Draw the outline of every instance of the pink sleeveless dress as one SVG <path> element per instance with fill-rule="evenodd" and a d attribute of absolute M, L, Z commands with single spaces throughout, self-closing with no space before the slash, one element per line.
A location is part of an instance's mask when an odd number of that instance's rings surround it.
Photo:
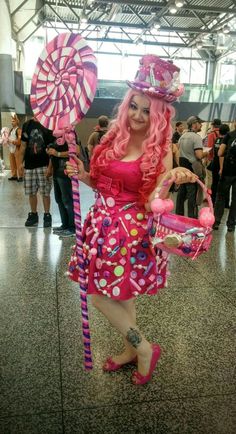
<path fill-rule="evenodd" d="M 153 295 L 166 284 L 168 255 L 160 250 L 154 251 L 150 239 L 150 232 L 152 224 L 152 214 L 147 212 L 142 204 L 140 204 L 138 191 L 142 182 L 142 174 L 140 170 L 140 159 L 128 162 L 117 160 L 110 162 L 105 174 L 101 174 L 97 182 L 97 198 L 95 204 L 89 212 L 84 223 L 83 232 L 85 268 L 87 279 L 87 293 L 104 295 L 117 300 L 126 300 L 141 294 Z M 73 260 L 73 254 L 69 267 L 69 273 L 72 280 L 78 281 L 78 271 Z"/>

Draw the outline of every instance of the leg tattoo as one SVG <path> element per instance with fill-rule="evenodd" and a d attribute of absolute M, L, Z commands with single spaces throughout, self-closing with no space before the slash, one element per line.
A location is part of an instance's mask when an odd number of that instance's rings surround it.
<path fill-rule="evenodd" d="M 127 334 L 126 338 L 129 343 L 135 348 L 137 348 L 140 343 L 141 343 L 142 339 L 141 335 L 139 331 L 133 328 L 130 328 L 127 333 Z"/>

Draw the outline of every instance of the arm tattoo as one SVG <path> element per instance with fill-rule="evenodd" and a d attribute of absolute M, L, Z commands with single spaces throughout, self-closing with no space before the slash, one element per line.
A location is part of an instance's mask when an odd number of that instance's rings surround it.
<path fill-rule="evenodd" d="M 139 331 L 133 328 L 130 328 L 127 333 L 127 334 L 126 338 L 129 343 L 135 348 L 137 348 L 141 342 L 142 341 L 142 337 Z"/>

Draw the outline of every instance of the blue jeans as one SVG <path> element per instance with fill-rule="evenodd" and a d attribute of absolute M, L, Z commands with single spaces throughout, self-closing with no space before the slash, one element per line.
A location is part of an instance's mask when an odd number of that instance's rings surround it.
<path fill-rule="evenodd" d="M 227 220 L 227 227 L 235 227 L 236 217 L 236 176 L 223 176 L 220 180 L 218 186 L 215 205 L 214 211 L 216 224 L 220 224 L 224 212 L 225 204 L 225 199 L 229 194 L 230 189 L 232 186 L 232 194 L 231 203 Z"/>
<path fill-rule="evenodd" d="M 72 195 L 72 187 L 71 180 L 67 177 L 53 177 L 54 187 L 54 191 L 55 199 L 58 205 L 60 215 L 63 228 L 65 229 L 69 229 L 74 231 L 75 228 L 74 221 L 73 200 Z"/>

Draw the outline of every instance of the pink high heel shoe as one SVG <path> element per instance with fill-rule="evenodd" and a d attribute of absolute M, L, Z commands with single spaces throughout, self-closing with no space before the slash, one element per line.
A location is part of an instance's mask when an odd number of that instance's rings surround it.
<path fill-rule="evenodd" d="M 110 356 L 105 362 L 102 367 L 103 371 L 107 372 L 111 372 L 116 371 L 120 369 L 124 366 L 128 364 L 135 364 L 137 361 L 137 357 L 136 357 L 132 360 L 126 363 L 120 364 L 114 362 Z"/>
<path fill-rule="evenodd" d="M 161 350 L 160 346 L 156 344 L 152 344 L 152 354 L 149 371 L 147 375 L 145 376 L 144 376 L 137 371 L 137 370 L 133 372 L 132 377 L 132 381 L 134 385 L 143 385 L 150 381 L 154 370 L 155 370 L 157 363 L 161 355 Z"/>

